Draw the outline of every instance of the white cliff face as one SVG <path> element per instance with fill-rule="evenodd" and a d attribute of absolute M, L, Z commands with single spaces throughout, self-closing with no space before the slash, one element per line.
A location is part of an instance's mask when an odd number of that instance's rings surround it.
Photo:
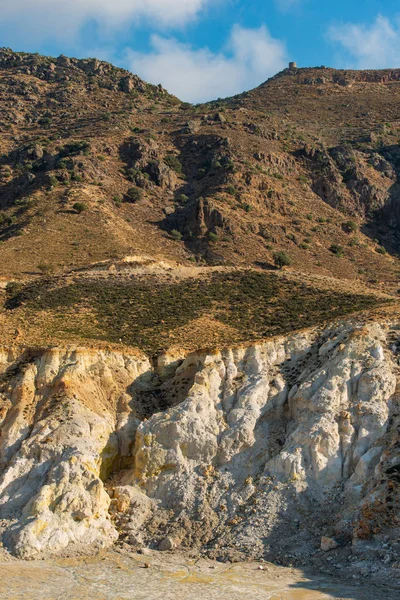
<path fill-rule="evenodd" d="M 0 353 L 0 372 L 2 371 L 0 514 L 3 525 L 3 542 L 13 552 L 24 557 L 70 548 L 108 545 L 117 539 L 116 521 L 135 543 L 161 539 L 157 527 L 170 533 L 173 546 L 220 540 L 226 545 L 249 548 L 253 554 L 281 544 L 294 535 L 307 541 L 305 531 L 321 535 L 328 522 L 343 533 L 358 510 L 374 493 L 373 480 L 382 478 L 380 466 L 388 455 L 388 431 L 397 378 L 397 361 L 388 341 L 388 327 L 374 323 L 358 327 L 350 322 L 319 332 L 314 330 L 242 348 L 189 355 L 185 358 L 163 356 L 154 370 L 145 357 L 102 351 L 65 351 L 57 349 L 19 357 L 6 352 Z M 113 473 L 111 480 L 106 489 L 103 482 Z"/>
<path fill-rule="evenodd" d="M 262 345 L 198 358 L 201 364 L 186 401 L 166 413 L 158 414 L 140 425 L 136 440 L 136 473 L 151 493 L 160 493 L 165 501 L 167 490 L 159 492 L 180 472 L 192 474 L 197 466 L 221 468 L 225 465 L 246 478 L 251 470 L 263 465 L 267 471 L 286 480 L 290 478 L 321 490 L 351 476 L 361 458 L 385 432 L 389 411 L 389 402 L 396 386 L 394 366 L 383 350 L 385 343 L 384 333 L 378 325 L 358 332 L 348 331 L 334 343 L 330 340 L 318 349 L 312 336 L 300 335 L 290 339 L 280 338 Z M 298 375 L 296 385 L 288 385 L 287 371 L 291 364 L 295 369 L 307 362 L 307 354 L 313 352 L 308 368 Z M 285 421 L 284 442 L 280 441 L 279 452 L 274 452 L 275 445 L 273 428 L 279 428 L 280 421 Z M 189 362 L 197 359 L 192 355 L 180 368 L 185 369 Z M 277 454 L 269 461 L 268 453 Z M 174 495 L 170 502 L 177 502 Z M 339 342 L 345 337 L 346 343 Z"/>
<path fill-rule="evenodd" d="M 100 477 L 102 469 L 110 468 L 120 452 L 119 444 L 126 445 L 123 428 L 124 418 L 131 411 L 126 398 L 126 390 L 132 382 L 149 369 L 147 360 L 99 351 L 94 353 L 86 350 L 64 351 L 56 349 L 39 354 L 35 357 L 21 357 L 14 377 L 5 370 L 3 377 L 3 420 L 1 430 L 1 441 L 0 516 L 9 522 L 4 535 L 5 545 L 19 556 L 28 557 L 44 551 L 56 552 L 70 545 L 108 545 L 118 537 L 108 513 L 110 501 Z M 10 361 L 3 359 L 3 370 L 16 364 L 12 356 Z M 135 437 L 132 429 L 130 437 Z"/>
<path fill-rule="evenodd" d="M 200 357 L 189 357 L 181 367 L 186 369 L 187 361 L 198 360 L 201 364 L 187 399 L 180 405 L 141 424 L 136 436 L 135 475 L 144 491 L 177 514 L 201 518 L 214 513 L 211 521 L 237 526 L 236 535 L 242 545 L 261 546 L 260 538 L 273 539 L 272 531 L 277 529 L 277 536 L 289 535 L 290 526 L 279 525 L 286 520 L 301 523 L 305 517 L 318 513 L 317 506 L 331 518 L 342 512 L 351 513 L 361 499 L 364 484 L 371 478 L 383 452 L 392 397 L 395 391 L 397 367 L 388 348 L 384 329 L 376 324 L 360 328 L 345 325 L 337 331 L 327 331 L 321 336 L 312 333 L 277 339 L 257 346 Z"/>

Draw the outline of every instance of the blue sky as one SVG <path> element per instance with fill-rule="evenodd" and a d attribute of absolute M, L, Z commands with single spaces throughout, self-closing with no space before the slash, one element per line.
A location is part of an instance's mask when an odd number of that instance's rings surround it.
<path fill-rule="evenodd" d="M 325 0 L 67 0 L 61 3 L 56 0 L 3 0 L 0 15 L 0 45 L 9 46 L 18 51 L 38 52 L 56 56 L 62 53 L 79 57 L 96 56 L 131 70 L 150 82 L 159 83 L 184 100 L 196 102 L 239 93 L 258 85 L 285 66 L 289 60 L 296 60 L 300 66 L 326 65 L 341 68 L 371 68 L 400 67 L 400 0 L 338 0 L 332 3 Z"/>

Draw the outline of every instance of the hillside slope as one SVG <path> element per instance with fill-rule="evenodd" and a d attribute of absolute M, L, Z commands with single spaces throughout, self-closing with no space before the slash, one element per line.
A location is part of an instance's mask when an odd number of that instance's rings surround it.
<path fill-rule="evenodd" d="M 159 87 L 148 85 L 127 72 L 96 60 L 57 59 L 16 53 L 0 50 L 1 167 L 0 207 L 1 277 L 27 278 L 43 273 L 64 273 L 73 268 L 134 254 L 179 261 L 269 268 L 275 251 L 288 252 L 295 270 L 367 282 L 394 292 L 398 273 L 398 174 L 399 166 L 398 71 L 357 73 L 320 69 L 286 70 L 253 91 L 235 98 L 199 106 L 185 105 Z"/>
<path fill-rule="evenodd" d="M 322 68 L 285 70 L 249 93 L 199 106 L 186 105 L 158 86 L 150 86 L 132 74 L 101 61 L 42 57 L 1 49 L 0 54 L 0 529 L 3 559 L 30 558 L 95 551 L 118 542 L 121 552 L 181 549 L 225 561 L 254 558 L 322 568 L 325 572 L 393 580 L 399 576 L 399 355 L 398 280 L 399 276 L 400 70 L 355 72 Z"/>

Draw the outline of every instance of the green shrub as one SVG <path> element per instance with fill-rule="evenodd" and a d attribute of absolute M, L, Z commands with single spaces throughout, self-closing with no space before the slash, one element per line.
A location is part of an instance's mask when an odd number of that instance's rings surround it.
<path fill-rule="evenodd" d="M 5 289 L 7 298 L 10 298 L 16 295 L 22 290 L 23 284 L 19 282 L 15 281 L 12 281 L 8 282 Z"/>
<path fill-rule="evenodd" d="M 358 226 L 356 222 L 351 220 L 344 222 L 342 225 L 343 230 L 347 233 L 353 233 L 357 231 L 358 230 Z"/>
<path fill-rule="evenodd" d="M 211 241 L 216 242 L 218 239 L 218 235 L 215 233 L 210 231 L 209 233 L 208 231 L 208 236 L 210 240 Z"/>
<path fill-rule="evenodd" d="M 182 174 L 182 165 L 179 159 L 176 155 L 172 154 L 167 154 L 164 158 L 164 162 L 172 169 L 177 173 L 180 175 Z"/>
<path fill-rule="evenodd" d="M 380 246 L 376 248 L 376 252 L 383 255 L 387 254 L 387 252 L 385 248 L 381 246 Z"/>
<path fill-rule="evenodd" d="M 338 244 L 332 244 L 329 249 L 332 253 L 339 257 L 343 256 L 344 252 L 344 247 Z"/>
<path fill-rule="evenodd" d="M 284 267 L 285 266 L 289 266 L 293 263 L 291 259 L 287 253 L 283 251 L 279 251 L 274 253 L 273 258 L 275 266 L 280 269 Z"/>
<path fill-rule="evenodd" d="M 142 173 L 138 170 L 134 168 L 127 168 L 125 172 L 125 173 L 127 177 L 131 182 L 135 182 L 135 181 L 141 174 Z"/>
<path fill-rule="evenodd" d="M 72 208 L 79 214 L 87 210 L 87 205 L 84 203 L 81 202 L 77 202 L 73 204 Z"/>
<path fill-rule="evenodd" d="M 24 206 L 24 207 L 28 206 L 33 203 L 31 202 L 33 201 L 28 198 L 17 198 L 14 203 L 15 206 Z"/>
<path fill-rule="evenodd" d="M 143 193 L 141 189 L 137 187 L 133 187 L 128 189 L 127 196 L 132 202 L 137 202 L 141 200 L 143 196 Z"/>
<path fill-rule="evenodd" d="M 54 188 L 54 187 L 58 186 L 59 182 L 57 178 L 53 175 L 49 176 L 49 182 L 50 188 Z"/>
<path fill-rule="evenodd" d="M 49 117 L 44 117 L 40 119 L 39 118 L 38 124 L 46 127 L 50 126 L 51 122 L 51 118 Z"/>
<path fill-rule="evenodd" d="M 238 195 L 238 191 L 233 185 L 229 185 L 228 187 L 227 185 L 226 192 L 229 194 L 233 196 L 237 196 Z"/>
<path fill-rule="evenodd" d="M 85 141 L 79 141 L 77 142 L 72 142 L 67 144 L 60 150 L 59 154 L 60 158 L 70 156 L 74 156 L 82 154 L 88 154 L 90 147 L 90 143 Z"/>
<path fill-rule="evenodd" d="M 181 203 L 184 203 L 188 201 L 189 199 L 190 198 L 186 195 L 182 193 L 177 197 L 177 201 Z"/>
<path fill-rule="evenodd" d="M 178 241 L 182 239 L 182 234 L 178 230 L 174 229 L 170 232 L 171 237 L 176 240 L 178 240 Z"/>
<path fill-rule="evenodd" d="M 79 174 L 77 174 L 73 173 L 71 176 L 71 180 L 77 182 L 81 182 L 83 181 L 83 177 Z"/>
<path fill-rule="evenodd" d="M 52 273 L 54 269 L 53 270 L 53 266 L 48 263 L 40 263 L 37 267 L 42 274 L 44 275 L 48 275 Z"/>
<path fill-rule="evenodd" d="M 7 226 L 11 224 L 12 224 L 12 219 L 11 217 L 4 214 L 0 213 L 0 226 Z"/>

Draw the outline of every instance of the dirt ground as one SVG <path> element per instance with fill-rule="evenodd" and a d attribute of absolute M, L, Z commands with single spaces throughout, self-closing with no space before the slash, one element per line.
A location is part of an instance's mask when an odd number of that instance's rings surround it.
<path fill-rule="evenodd" d="M 175 600 L 334 600 L 397 600 L 400 592 L 394 588 L 383 588 L 370 582 L 336 580 L 297 569 L 276 566 L 269 563 L 262 565 L 257 563 L 225 564 L 203 559 L 194 560 L 184 556 L 155 552 L 144 555 L 122 555 L 116 552 L 107 552 L 94 557 L 66 558 L 58 560 L 25 562 L 15 561 L 0 563 L 0 597 L 4 600 Z"/>

